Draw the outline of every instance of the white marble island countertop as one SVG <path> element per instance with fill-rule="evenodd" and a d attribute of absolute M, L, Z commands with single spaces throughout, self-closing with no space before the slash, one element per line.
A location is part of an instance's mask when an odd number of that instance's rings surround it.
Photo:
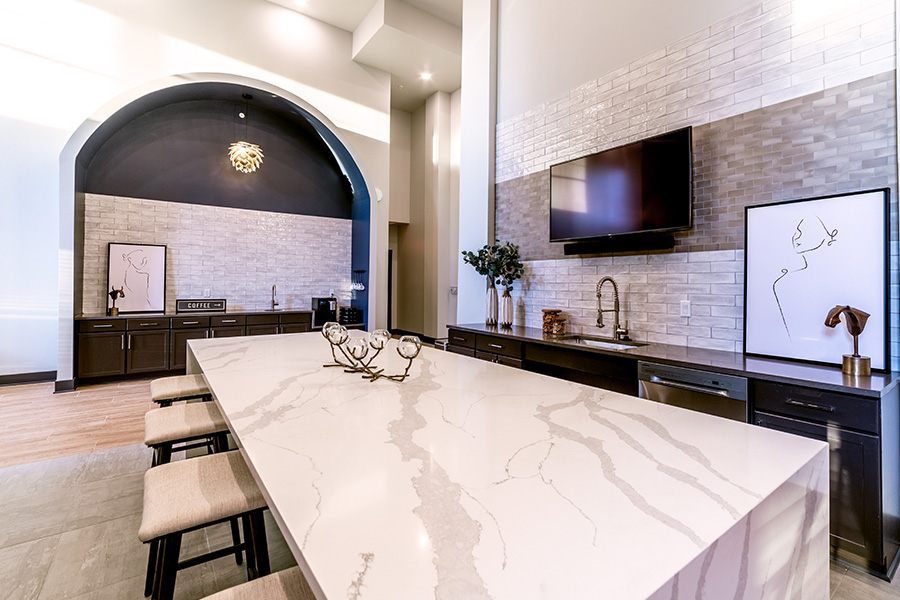
<path fill-rule="evenodd" d="M 322 368 L 331 358 L 328 343 L 319 333 L 189 341 L 189 370 L 204 374 L 268 500 L 270 508 L 318 597 L 325 599 L 461 599 L 697 598 L 828 598 L 828 453 L 826 444 L 423 347 L 406 382 L 369 381 L 339 368 Z M 375 363 L 401 373 L 406 361 L 397 357 L 393 344 Z"/>

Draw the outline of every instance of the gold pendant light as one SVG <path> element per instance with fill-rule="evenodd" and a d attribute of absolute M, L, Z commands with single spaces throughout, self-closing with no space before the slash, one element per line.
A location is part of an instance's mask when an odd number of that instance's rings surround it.
<path fill-rule="evenodd" d="M 239 141 L 229 145 L 229 157 L 234 168 L 243 173 L 252 173 L 262 164 L 263 154 L 261 148 L 257 145 L 243 141 Z"/>
<path fill-rule="evenodd" d="M 229 145 L 229 158 L 234 168 L 238 171 L 244 173 L 251 173 L 257 170 L 261 166 L 264 156 L 260 146 L 244 141 L 239 141 Z M 249 102 L 252 98 L 252 95 L 245 93 L 241 95 L 245 101 L 245 111 L 239 113 L 239 117 L 244 120 L 246 136 L 249 108 Z"/>

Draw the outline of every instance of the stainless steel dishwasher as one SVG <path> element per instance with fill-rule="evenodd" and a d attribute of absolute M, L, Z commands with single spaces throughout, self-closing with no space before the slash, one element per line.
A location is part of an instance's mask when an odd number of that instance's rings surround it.
<path fill-rule="evenodd" d="M 743 422 L 748 422 L 748 395 L 746 378 L 715 373 L 662 364 L 638 361 L 639 397 L 663 403 Z"/>

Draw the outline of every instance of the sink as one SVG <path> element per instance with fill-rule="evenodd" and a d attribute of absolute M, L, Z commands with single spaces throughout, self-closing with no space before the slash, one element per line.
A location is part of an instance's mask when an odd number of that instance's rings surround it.
<path fill-rule="evenodd" d="M 565 335 L 557 338 L 558 340 L 591 347 L 615 350 L 625 350 L 647 345 L 643 343 L 631 341 L 627 342 L 611 339 L 587 335 Z"/>

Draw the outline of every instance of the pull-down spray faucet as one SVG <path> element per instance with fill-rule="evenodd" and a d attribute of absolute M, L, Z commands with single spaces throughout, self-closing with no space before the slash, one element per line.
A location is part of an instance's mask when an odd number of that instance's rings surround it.
<path fill-rule="evenodd" d="M 613 338 L 616 340 L 621 340 L 625 338 L 628 332 L 627 328 L 621 328 L 619 318 L 620 310 L 618 286 L 613 278 L 609 276 L 604 276 L 598 283 L 596 287 L 596 293 L 598 305 L 598 313 L 596 326 L 600 328 L 606 327 L 603 321 L 603 312 L 614 312 L 614 329 Z M 613 309 L 602 309 L 601 292 L 603 286 L 607 281 L 613 285 L 614 305 Z"/>

